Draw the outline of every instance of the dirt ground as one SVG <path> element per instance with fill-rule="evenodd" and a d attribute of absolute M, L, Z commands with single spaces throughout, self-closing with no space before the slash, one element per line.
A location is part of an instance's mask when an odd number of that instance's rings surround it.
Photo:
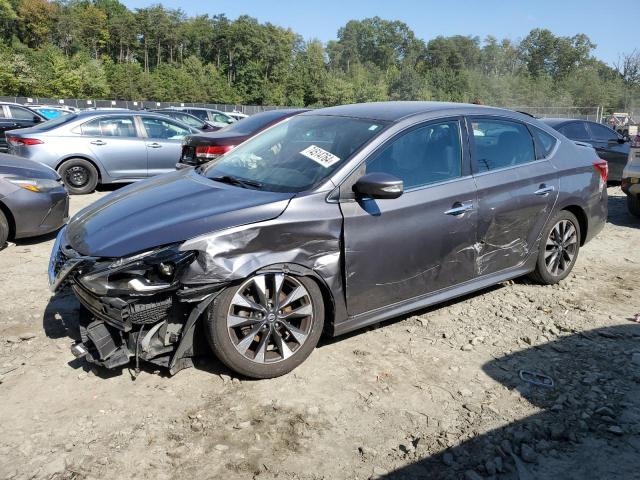
<path fill-rule="evenodd" d="M 505 283 L 470 296 L 337 339 L 326 339 L 307 361 L 293 373 L 277 379 L 258 381 L 239 379 L 212 358 L 201 359 L 196 367 L 169 377 L 149 367 L 134 381 L 128 369 L 110 373 L 91 368 L 71 355 L 78 305 L 69 293 L 50 298 L 45 272 L 53 238 L 24 241 L 0 251 L 0 479 L 129 479 L 372 479 L 553 479 L 640 479 L 640 325 L 631 319 L 640 309 L 636 286 L 640 273 L 640 222 L 628 215 L 620 187 L 609 187 L 610 220 L 603 232 L 582 250 L 572 275 L 558 286 L 544 287 L 522 280 Z M 536 386 L 519 378 L 521 370 L 549 375 L 554 386 Z M 71 198 L 73 212 L 105 194 Z"/>

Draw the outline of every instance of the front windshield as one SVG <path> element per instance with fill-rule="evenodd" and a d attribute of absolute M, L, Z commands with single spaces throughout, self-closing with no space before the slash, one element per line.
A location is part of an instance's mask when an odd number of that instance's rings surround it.
<path fill-rule="evenodd" d="M 348 160 L 356 150 L 381 132 L 386 122 L 345 117 L 314 115 L 303 115 L 288 119 L 245 142 L 235 149 L 204 167 L 202 174 L 211 179 L 227 177 L 251 183 L 262 189 L 283 192 L 297 192 L 310 189 L 328 177 Z"/>

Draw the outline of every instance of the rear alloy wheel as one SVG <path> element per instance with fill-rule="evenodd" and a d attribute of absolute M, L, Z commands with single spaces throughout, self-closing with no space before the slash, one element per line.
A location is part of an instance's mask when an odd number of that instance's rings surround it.
<path fill-rule="evenodd" d="M 70 194 L 88 194 L 94 191 L 98 183 L 98 172 L 92 163 L 83 159 L 78 158 L 66 160 L 58 169 L 58 172 Z"/>
<path fill-rule="evenodd" d="M 320 289 L 314 281 L 305 277 L 297 277 L 283 273 L 267 273 L 254 275 L 240 285 L 227 288 L 215 301 L 206 320 L 209 341 L 216 356 L 230 368 L 249 377 L 260 378 L 272 378 L 288 373 L 304 361 L 314 349 L 321 335 L 324 321 L 324 305 Z"/>
<path fill-rule="evenodd" d="M 567 277 L 575 264 L 579 252 L 581 235 L 579 223 L 573 214 L 564 210 L 559 212 L 551 220 L 542 237 L 536 269 L 530 276 L 537 282 L 549 285 L 557 283 Z"/>
<path fill-rule="evenodd" d="M 640 196 L 631 194 L 630 194 L 628 195 L 627 196 L 627 206 L 629 211 L 633 216 L 638 217 L 640 218 Z"/>

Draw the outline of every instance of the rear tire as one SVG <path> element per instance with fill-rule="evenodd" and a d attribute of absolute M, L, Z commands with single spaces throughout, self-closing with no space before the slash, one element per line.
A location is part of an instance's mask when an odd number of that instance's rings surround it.
<path fill-rule="evenodd" d="M 204 320 L 209 343 L 215 355 L 229 368 L 245 376 L 255 378 L 272 378 L 286 374 L 298 366 L 309 356 L 316 346 L 322 333 L 325 313 L 323 299 L 320 289 L 312 279 L 279 273 L 255 274 L 240 285 L 233 285 L 223 291 L 209 308 Z"/>
<path fill-rule="evenodd" d="M 629 194 L 628 196 L 627 194 L 627 206 L 630 213 L 634 216 L 640 218 L 640 196 L 636 195 Z"/>
<path fill-rule="evenodd" d="M 5 246 L 9 236 L 10 230 L 8 220 L 4 214 L 0 209 L 0 250 Z"/>
<path fill-rule="evenodd" d="M 92 163 L 84 159 L 78 158 L 74 158 L 64 161 L 57 170 L 70 194 L 82 195 L 91 193 L 95 190 L 98 183 L 98 172 Z"/>
<path fill-rule="evenodd" d="M 577 259 L 580 247 L 581 237 L 580 226 L 576 217 L 569 211 L 563 210 L 554 215 L 543 232 L 535 270 L 528 276 L 536 282 L 545 285 L 552 285 L 558 283 L 569 275 Z"/>

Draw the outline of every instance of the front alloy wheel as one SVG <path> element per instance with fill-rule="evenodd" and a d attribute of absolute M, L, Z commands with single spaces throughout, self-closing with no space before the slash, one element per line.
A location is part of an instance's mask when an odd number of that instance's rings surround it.
<path fill-rule="evenodd" d="M 266 378 L 282 375 L 299 365 L 311 352 L 317 343 L 321 333 L 324 320 L 324 307 L 321 293 L 316 283 L 311 279 L 278 272 L 258 274 L 244 281 L 241 285 L 227 288 L 214 303 L 207 322 L 210 343 L 218 358 L 234 370 L 251 377 Z"/>

